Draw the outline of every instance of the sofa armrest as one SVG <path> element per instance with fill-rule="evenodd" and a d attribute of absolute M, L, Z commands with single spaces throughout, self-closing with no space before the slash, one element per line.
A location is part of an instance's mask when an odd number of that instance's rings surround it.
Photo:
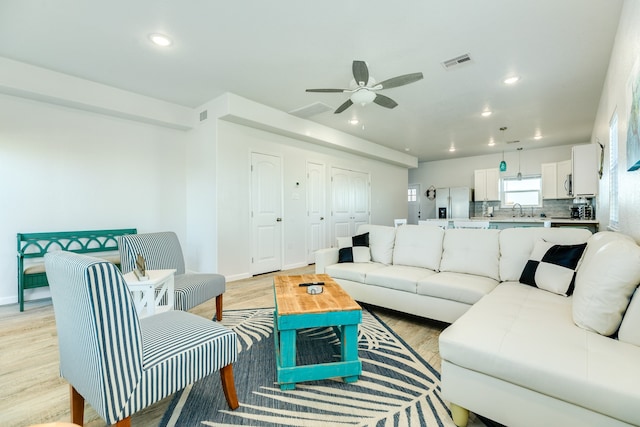
<path fill-rule="evenodd" d="M 332 265 L 338 263 L 338 255 L 339 253 L 338 248 L 328 248 L 324 249 L 321 249 L 315 252 L 315 274 L 324 274 L 326 266 Z"/>

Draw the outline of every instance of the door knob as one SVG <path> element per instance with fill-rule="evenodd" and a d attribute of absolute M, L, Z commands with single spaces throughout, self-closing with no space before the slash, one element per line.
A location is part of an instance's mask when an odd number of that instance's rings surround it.
<path fill-rule="evenodd" d="M 277 218 L 276 219 L 277 222 L 281 222 L 282 220 L 283 219 L 279 217 Z"/>

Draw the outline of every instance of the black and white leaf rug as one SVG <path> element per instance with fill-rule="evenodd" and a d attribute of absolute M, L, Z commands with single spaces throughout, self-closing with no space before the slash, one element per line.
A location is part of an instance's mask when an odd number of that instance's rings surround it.
<path fill-rule="evenodd" d="M 239 359 L 234 365 L 234 376 L 240 407 L 234 411 L 229 410 L 222 392 L 219 375 L 215 374 L 176 394 L 161 422 L 162 427 L 214 426 L 218 427 L 245 425 L 258 426 L 454 426 L 448 409 L 440 394 L 440 374 L 424 360 L 374 314 L 363 308 L 363 321 L 359 328 L 359 356 L 363 365 L 363 372 L 358 382 L 347 384 L 338 379 L 305 382 L 297 384 L 295 390 L 282 391 L 275 382 L 276 374 L 273 329 L 273 309 L 260 309 L 225 311 L 222 323 L 236 331 L 239 338 Z M 316 328 L 298 332 L 298 364 L 322 363 L 339 357 L 340 346 L 331 328 Z"/>

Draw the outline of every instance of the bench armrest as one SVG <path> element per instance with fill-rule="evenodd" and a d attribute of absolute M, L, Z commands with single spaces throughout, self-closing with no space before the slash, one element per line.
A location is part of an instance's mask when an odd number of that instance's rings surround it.
<path fill-rule="evenodd" d="M 328 248 L 324 249 L 321 249 L 315 252 L 315 274 L 324 274 L 326 266 L 332 265 L 338 263 L 338 248 Z"/>

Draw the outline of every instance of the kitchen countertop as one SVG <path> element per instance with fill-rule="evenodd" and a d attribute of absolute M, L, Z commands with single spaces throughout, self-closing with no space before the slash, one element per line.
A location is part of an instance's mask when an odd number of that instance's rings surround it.
<path fill-rule="evenodd" d="M 542 222 L 549 221 L 552 223 L 587 224 L 599 224 L 599 220 L 573 219 L 569 218 L 547 217 L 481 217 L 473 217 L 469 220 L 476 221 L 487 221 L 495 223 L 513 223 Z"/>

